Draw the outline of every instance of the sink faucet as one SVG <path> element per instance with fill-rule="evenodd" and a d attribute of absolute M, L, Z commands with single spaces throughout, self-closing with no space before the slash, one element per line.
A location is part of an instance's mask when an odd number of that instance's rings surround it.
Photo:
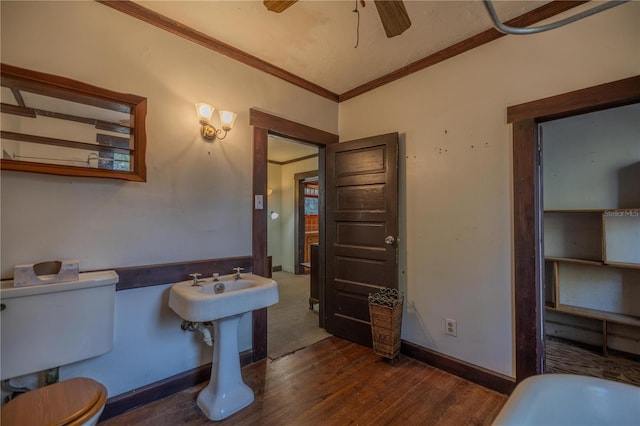
<path fill-rule="evenodd" d="M 245 268 L 237 267 L 232 269 L 235 271 L 234 279 L 237 280 L 241 278 L 240 271 L 243 271 L 244 269 Z"/>
<path fill-rule="evenodd" d="M 200 286 L 198 277 L 199 277 L 203 274 L 197 273 L 189 274 L 189 276 L 191 276 L 193 280 L 192 286 Z"/>

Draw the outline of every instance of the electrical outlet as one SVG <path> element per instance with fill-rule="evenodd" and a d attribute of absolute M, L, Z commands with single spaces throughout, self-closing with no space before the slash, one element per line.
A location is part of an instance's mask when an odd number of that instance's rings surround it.
<path fill-rule="evenodd" d="M 447 318 L 445 318 L 445 334 L 450 336 L 457 337 L 457 324 L 456 320 Z"/>

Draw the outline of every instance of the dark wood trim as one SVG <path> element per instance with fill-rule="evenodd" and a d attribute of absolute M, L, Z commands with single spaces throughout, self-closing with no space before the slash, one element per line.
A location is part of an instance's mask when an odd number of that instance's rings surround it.
<path fill-rule="evenodd" d="M 537 212 L 538 200 L 542 190 L 539 186 L 538 157 L 537 142 L 538 138 L 537 123 L 530 119 L 513 123 L 514 144 L 513 149 L 514 215 L 514 265 L 515 331 L 516 378 L 518 382 L 529 376 L 543 372 L 544 348 L 542 339 L 535 337 L 543 333 L 542 315 L 544 307 L 541 296 L 541 286 L 534 283 L 540 282 L 539 265 L 543 257 L 542 248 L 539 243 L 540 229 L 539 216 Z"/>
<path fill-rule="evenodd" d="M 621 106 L 640 102 L 640 76 L 634 76 L 628 78 L 592 87 L 513 106 L 507 108 L 507 122 L 512 123 L 533 118 L 538 122 L 561 118 L 568 116 Z"/>
<path fill-rule="evenodd" d="M 544 373 L 543 303 L 542 299 L 543 277 L 542 228 L 542 169 L 538 167 L 540 154 L 538 150 L 538 123 L 554 117 L 567 117 L 593 111 L 640 102 L 640 75 L 629 78 L 514 106 L 508 107 L 508 119 L 512 121 L 513 133 L 513 193 L 514 225 L 514 293 L 515 329 L 516 381 L 520 382 L 529 376 Z"/>
<path fill-rule="evenodd" d="M 263 60 L 185 25 L 131 1 L 119 0 L 95 0 L 100 3 L 133 17 L 162 29 L 223 55 L 297 86 L 337 103 L 339 95 Z"/>
<path fill-rule="evenodd" d="M 147 99 L 142 99 L 136 106 L 136 111 L 134 115 L 134 139 L 136 154 L 133 158 L 134 165 L 134 169 L 138 175 L 142 178 L 141 181 L 146 181 L 146 175 L 147 171 L 146 164 L 146 153 L 147 143 L 146 126 L 147 104 Z M 142 141 L 142 143 L 135 142 L 137 141 Z"/>
<path fill-rule="evenodd" d="M 267 183 L 267 164 L 268 136 L 270 132 L 293 139 L 309 143 L 319 147 L 319 182 L 321 189 L 323 186 L 324 148 L 327 144 L 340 142 L 338 135 L 333 134 L 282 118 L 259 110 L 255 108 L 250 108 L 250 124 L 254 126 L 253 135 L 253 195 L 263 195 L 266 203 Z M 252 235 L 254 271 L 260 271 L 262 267 L 267 267 L 267 209 L 259 210 L 253 209 Z M 266 309 L 253 312 L 253 336 L 254 362 L 267 357 L 267 318 Z M 323 312 L 323 281 L 320 281 L 320 291 L 321 299 L 319 305 L 321 317 Z M 320 223 L 319 239 L 323 242 L 324 225 Z M 324 206 L 322 191 L 319 200 L 319 206 Z M 322 246 L 320 250 L 321 266 L 324 259 Z"/>
<path fill-rule="evenodd" d="M 258 274 L 266 276 L 270 274 L 268 260 L 267 237 L 267 211 L 268 207 L 267 186 L 267 169 L 268 130 L 257 127 L 253 127 L 253 182 L 252 217 L 252 247 L 254 263 L 254 269 Z M 253 362 L 266 358 L 267 354 L 267 308 L 253 311 L 252 318 L 252 336 Z M 263 209 L 255 209 L 254 200 L 258 195 L 263 197 Z"/>
<path fill-rule="evenodd" d="M 365 83 L 339 95 L 243 51 L 167 17 L 130 1 L 120 0 L 95 0 L 105 5 L 200 45 L 211 50 L 224 55 L 330 100 L 340 102 L 350 99 L 399 79 L 502 37 L 506 35 L 492 28 L 378 78 Z M 526 27 L 585 3 L 588 1 L 574 1 L 556 0 L 506 22 L 507 26 Z"/>
<path fill-rule="evenodd" d="M 263 129 L 267 129 L 269 133 L 281 136 L 295 139 L 299 141 L 311 143 L 311 144 L 321 146 L 339 142 L 339 137 L 338 135 L 295 122 L 273 115 L 256 108 L 250 108 L 250 118 L 249 122 L 252 126 Z"/>
<path fill-rule="evenodd" d="M 511 394 L 516 384 L 512 378 L 500 374 L 465 362 L 422 347 L 412 343 L 402 340 L 401 345 L 401 353 L 409 357 L 433 366 L 442 370 L 506 395 Z"/>
<path fill-rule="evenodd" d="M 254 199 L 258 196 L 263 197 L 263 209 L 256 209 L 252 202 L 253 220 L 252 230 L 253 246 L 254 268 L 258 274 L 267 274 L 267 212 L 268 208 L 267 191 L 267 162 L 262 159 L 266 159 L 268 146 L 268 130 L 257 127 L 254 127 L 253 132 L 253 189 Z"/>
<path fill-rule="evenodd" d="M 319 260 L 318 283 L 318 295 L 319 301 L 318 305 L 319 319 L 319 327 L 325 328 L 326 320 L 325 295 L 326 257 L 325 253 L 326 247 L 326 201 L 324 193 L 326 178 L 326 149 L 319 149 L 318 172 L 319 194 L 318 202 L 319 220 L 319 245 L 318 256 Z"/>
<path fill-rule="evenodd" d="M 34 109 L 18 105 L 14 105 L 5 103 L 0 103 L 0 112 L 15 115 L 31 118 L 35 118 L 37 117 Z"/>
<path fill-rule="evenodd" d="M 126 113 L 130 113 L 132 108 L 147 98 L 139 96 L 117 92 L 60 76 L 18 67 L 9 64 L 1 63 L 0 70 L 2 77 L 2 86 L 14 89 L 24 90 L 47 96 L 51 96 L 70 101 Z"/>
<path fill-rule="evenodd" d="M 138 266 L 119 268 L 114 268 L 119 277 L 119 281 L 116 286 L 117 291 L 132 289 L 178 282 L 191 279 L 188 274 L 193 273 L 200 273 L 204 276 L 210 276 L 214 273 L 220 273 L 221 275 L 233 273 L 233 267 L 241 267 L 248 271 L 253 271 L 253 264 L 251 256 L 244 256 L 228 258 L 200 260 L 181 262 Z"/>
<path fill-rule="evenodd" d="M 268 163 L 278 165 L 285 165 L 294 163 L 302 161 L 313 158 L 318 157 L 318 154 L 312 154 L 310 155 L 309 155 L 282 162 L 272 160 L 268 160 Z"/>
<path fill-rule="evenodd" d="M 339 95 L 339 102 L 345 101 L 397 80 L 468 51 L 505 36 L 506 35 L 492 28 L 464 40 L 387 74 L 356 87 Z M 507 25 L 518 27 L 526 27 L 585 3 L 587 1 L 561 1 L 555 0 L 506 22 Z"/>
<path fill-rule="evenodd" d="M 262 309 L 253 311 L 252 318 L 252 346 L 253 344 L 252 362 L 256 362 L 266 358 L 267 356 L 267 335 L 268 329 L 267 314 L 268 316 L 267 307 Z"/>
<path fill-rule="evenodd" d="M 153 402 L 209 380 L 211 371 L 212 364 L 208 363 L 190 370 L 151 384 L 108 399 L 103 412 L 99 420 L 103 421 L 119 415 L 136 408 Z M 252 355 L 251 350 L 240 352 L 240 363 L 242 367 L 251 364 Z"/>
<path fill-rule="evenodd" d="M 293 163 L 303 161 L 308 159 L 317 158 L 318 156 L 318 154 L 312 154 L 310 155 L 309 155 L 298 158 L 291 160 L 287 160 L 289 161 L 282 162 L 282 165 L 292 164 Z"/>

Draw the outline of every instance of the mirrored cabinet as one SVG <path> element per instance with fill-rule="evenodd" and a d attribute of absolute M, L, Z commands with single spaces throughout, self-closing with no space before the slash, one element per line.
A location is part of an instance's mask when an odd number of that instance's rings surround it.
<path fill-rule="evenodd" d="M 2 128 L 0 136 L 1 157 L 0 169 L 62 175 L 113 178 L 135 181 L 146 181 L 145 150 L 146 146 L 145 120 L 146 116 L 146 98 L 135 95 L 116 92 L 63 77 L 21 68 L 1 63 L 1 109 Z"/>

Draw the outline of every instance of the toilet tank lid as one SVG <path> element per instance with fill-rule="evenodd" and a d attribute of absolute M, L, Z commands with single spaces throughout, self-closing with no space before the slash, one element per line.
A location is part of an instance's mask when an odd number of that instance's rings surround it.
<path fill-rule="evenodd" d="M 104 271 L 80 273 L 78 281 L 59 283 L 38 285 L 23 287 L 13 287 L 13 280 L 2 281 L 0 288 L 0 299 L 6 299 L 36 295 L 50 293 L 77 290 L 87 288 L 114 285 L 118 282 L 119 278 L 115 271 Z"/>

